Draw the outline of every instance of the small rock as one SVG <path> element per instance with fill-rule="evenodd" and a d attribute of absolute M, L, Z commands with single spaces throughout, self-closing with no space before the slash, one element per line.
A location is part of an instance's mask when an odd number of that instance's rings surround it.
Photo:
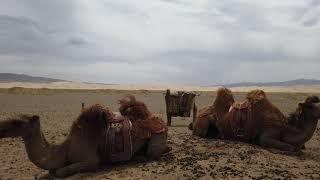
<path fill-rule="evenodd" d="M 318 179 L 320 178 L 320 175 L 318 174 L 312 174 L 311 176 L 313 177 L 311 178 Z"/>

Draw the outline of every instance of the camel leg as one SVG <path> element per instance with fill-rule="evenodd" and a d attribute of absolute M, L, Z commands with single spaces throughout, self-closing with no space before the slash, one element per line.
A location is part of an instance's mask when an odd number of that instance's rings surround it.
<path fill-rule="evenodd" d="M 279 140 L 278 139 L 279 135 L 280 137 L 280 132 L 275 130 L 271 130 L 263 133 L 260 137 L 260 145 L 263 147 L 271 148 L 275 148 L 284 151 L 288 151 L 292 152 L 297 151 L 297 150 L 298 149 L 291 145 L 286 143 Z"/>
<path fill-rule="evenodd" d="M 98 167 L 98 163 L 96 162 L 78 162 L 80 163 L 75 163 L 62 168 L 56 170 L 54 174 L 55 174 L 55 177 L 62 178 L 70 176 L 77 173 L 87 172 L 91 171 L 95 171 Z"/>
<path fill-rule="evenodd" d="M 161 156 L 163 154 L 169 151 L 170 151 L 170 149 L 167 145 L 167 135 L 166 133 L 162 133 L 160 134 L 154 135 L 149 141 L 146 154 L 148 159 L 152 160 L 159 159 Z"/>
<path fill-rule="evenodd" d="M 200 137 L 205 138 L 207 137 L 208 130 L 211 122 L 210 121 L 209 119 L 204 119 L 201 121 L 196 122 L 196 124 L 193 123 L 192 126 L 193 124 L 193 130 L 192 134 Z"/>

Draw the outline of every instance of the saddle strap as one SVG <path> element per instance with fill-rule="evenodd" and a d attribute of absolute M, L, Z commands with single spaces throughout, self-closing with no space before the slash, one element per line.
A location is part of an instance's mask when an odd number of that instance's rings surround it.
<path fill-rule="evenodd" d="M 106 138 L 107 142 L 106 143 L 106 148 L 108 151 L 109 158 L 108 159 L 112 162 L 117 162 L 126 161 L 130 160 L 133 154 L 133 152 L 131 134 L 132 125 L 130 121 L 131 120 L 125 119 L 122 121 L 114 121 L 110 123 L 107 129 Z"/>
<path fill-rule="evenodd" d="M 250 121 L 251 115 L 251 107 L 249 103 L 247 102 L 243 102 L 245 103 L 236 103 L 233 105 L 234 113 L 234 121 L 237 123 L 233 124 L 236 126 L 233 129 L 233 133 L 235 137 L 242 138 L 246 137 L 248 134 L 248 128 L 247 126 Z"/>

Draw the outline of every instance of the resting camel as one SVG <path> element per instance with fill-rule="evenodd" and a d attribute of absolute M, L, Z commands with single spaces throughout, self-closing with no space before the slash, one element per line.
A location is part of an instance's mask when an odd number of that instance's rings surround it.
<path fill-rule="evenodd" d="M 317 127 L 318 119 L 320 119 L 320 99 L 316 96 L 309 96 L 304 102 L 300 103 L 296 110 L 287 117 L 267 99 L 266 94 L 261 90 L 254 90 L 248 93 L 245 102 L 241 103 L 235 102 L 232 92 L 226 88 L 220 88 L 217 92 L 217 96 L 212 106 L 206 107 L 200 110 L 196 119 L 189 125 L 189 129 L 192 130 L 194 135 L 206 138 L 217 138 L 254 143 L 269 148 L 273 148 L 285 151 L 295 152 L 301 150 L 306 142 L 310 140 Z"/>
<path fill-rule="evenodd" d="M 96 105 L 83 109 L 71 128 L 70 132 L 65 141 L 58 145 L 52 145 L 46 139 L 41 129 L 39 116 L 33 115 L 23 115 L 19 117 L 9 119 L 4 121 L 0 121 L 0 138 L 15 137 L 22 137 L 24 142 L 29 159 L 38 167 L 42 169 L 49 170 L 50 177 L 66 177 L 79 172 L 95 171 L 102 165 L 122 161 L 126 161 L 138 156 L 145 157 L 147 161 L 157 159 L 169 149 L 166 144 L 167 134 L 167 128 L 164 122 L 159 118 L 152 115 L 144 103 L 137 101 L 132 95 L 127 99 L 120 100 L 120 111 L 123 115 L 117 115 L 100 105 Z M 129 134 L 121 133 L 128 130 Z M 119 133 L 123 136 L 118 137 Z"/>

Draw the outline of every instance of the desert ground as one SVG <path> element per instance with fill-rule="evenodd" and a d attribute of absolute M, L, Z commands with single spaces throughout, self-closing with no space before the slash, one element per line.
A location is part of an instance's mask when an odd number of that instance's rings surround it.
<path fill-rule="evenodd" d="M 163 156 L 160 161 L 138 163 L 134 162 L 112 165 L 103 167 L 97 172 L 82 174 L 77 174 L 67 179 L 227 179 L 320 179 L 320 130 L 318 129 L 314 136 L 306 145 L 306 149 L 300 154 L 290 154 L 274 150 L 267 150 L 257 146 L 243 143 L 211 139 L 201 139 L 193 136 L 186 126 L 191 122 L 191 118 L 173 118 L 169 133 L 168 144 L 173 148 L 171 152 Z M 0 120 L 23 113 L 40 115 L 42 128 L 47 139 L 53 143 L 58 143 L 64 140 L 72 123 L 80 112 L 82 101 L 88 106 L 97 103 L 103 104 L 114 111 L 119 107 L 118 100 L 129 94 L 133 94 L 140 100 L 144 101 L 153 113 L 160 114 L 166 121 L 165 110 L 164 91 L 140 90 L 131 91 L 125 90 L 79 90 L 61 89 L 57 90 L 49 89 L 29 89 L 14 88 L 10 89 L 0 89 Z M 0 179 L 35 179 L 45 172 L 34 165 L 28 160 L 22 139 L 0 139 Z M 299 93 L 292 91 L 290 92 L 268 92 L 267 95 L 275 105 L 287 114 L 295 109 L 298 103 L 311 93 Z M 215 97 L 215 91 L 201 91 L 196 98 L 196 104 L 200 108 L 211 104 Z M 240 101 L 244 99 L 246 93 L 238 91 L 235 95 L 236 99 Z"/>
<path fill-rule="evenodd" d="M 49 89 L 75 89 L 79 90 L 83 89 L 92 90 L 100 89 L 121 90 L 146 90 L 159 91 L 163 91 L 167 89 L 175 90 L 192 91 L 215 91 L 221 86 L 200 86 L 182 85 L 178 85 L 172 84 L 166 85 L 160 84 L 162 85 L 138 84 L 105 84 L 93 83 L 75 82 L 64 81 L 60 82 L 43 83 L 15 82 L 0 82 L 0 88 L 7 88 L 22 87 L 26 88 Z M 236 87 L 230 88 L 234 91 L 243 92 L 247 92 L 254 89 L 262 89 L 268 92 L 305 92 L 309 93 L 320 92 L 320 85 L 310 85 L 306 86 L 302 85 L 293 85 L 291 86 L 256 86 Z"/>

